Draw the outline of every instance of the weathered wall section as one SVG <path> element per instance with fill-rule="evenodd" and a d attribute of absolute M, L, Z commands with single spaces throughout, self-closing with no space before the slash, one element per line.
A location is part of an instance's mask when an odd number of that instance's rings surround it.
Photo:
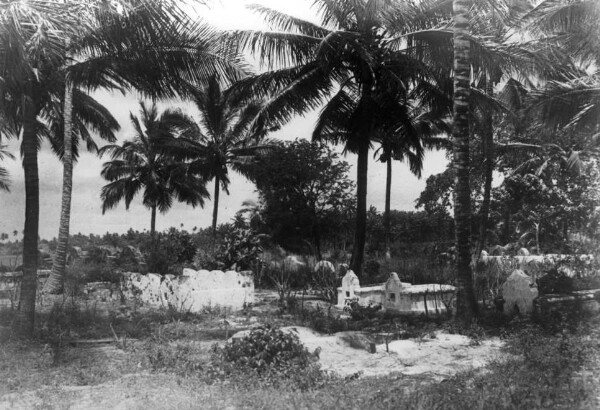
<path fill-rule="evenodd" d="M 180 311 L 200 312 L 207 306 L 220 306 L 235 309 L 241 309 L 245 306 L 254 302 L 254 283 L 251 272 L 215 271 L 184 269 L 182 276 L 176 277 L 169 275 L 164 276 L 153 274 L 142 275 L 138 273 L 126 273 L 123 284 L 125 298 L 136 298 L 145 304 L 157 307 L 172 307 Z"/>

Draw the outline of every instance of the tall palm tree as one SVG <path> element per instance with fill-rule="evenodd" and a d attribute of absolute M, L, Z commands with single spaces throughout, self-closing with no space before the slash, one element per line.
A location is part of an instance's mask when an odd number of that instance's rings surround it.
<path fill-rule="evenodd" d="M 453 39 L 454 59 L 453 130 L 452 134 L 453 146 L 453 165 L 455 172 L 454 214 L 457 256 L 457 316 L 468 322 L 477 314 L 478 308 L 474 292 L 471 264 L 471 196 L 469 166 L 469 105 L 471 69 L 469 31 L 469 0 L 453 0 L 453 17 L 454 35 Z"/>
<path fill-rule="evenodd" d="M 43 119 L 48 125 L 49 139 L 52 148 L 62 161 L 63 165 L 63 186 L 58 240 L 51 274 L 45 282 L 44 290 L 51 293 L 61 293 L 63 288 L 63 272 L 59 267 L 65 268 L 68 245 L 73 166 L 79 155 L 79 147 L 84 141 L 89 152 L 98 153 L 98 146 L 92 137 L 92 133 L 97 134 L 104 140 L 111 142 L 116 142 L 115 132 L 121 127 L 109 111 L 90 96 L 78 89 L 71 89 L 65 96 L 64 105 L 59 101 L 53 101 L 43 115 Z M 64 138 L 65 133 L 69 134 L 70 138 Z M 59 89 L 63 87 L 62 82 Z"/>
<path fill-rule="evenodd" d="M 402 29 L 404 34 L 414 29 L 429 28 L 438 20 L 434 17 L 427 19 L 419 5 L 386 1 L 353 1 L 349 2 L 318 0 L 314 2 L 322 21 L 320 25 L 298 19 L 262 6 L 252 6 L 253 10 L 261 14 L 276 32 L 235 31 L 231 37 L 242 48 L 248 49 L 256 55 L 261 63 L 266 63 L 272 71 L 242 81 L 242 86 L 259 95 L 272 93 L 273 97 L 262 107 L 255 122 L 257 126 L 268 122 L 280 125 L 286 122 L 295 114 L 315 109 L 325 103 L 312 139 L 344 144 L 345 150 L 357 154 L 357 204 L 355 238 L 351 267 L 357 274 L 361 274 L 366 234 L 368 160 L 370 146 L 382 129 L 378 124 L 387 105 L 401 111 L 402 107 L 394 102 L 408 89 L 410 83 L 419 79 L 429 79 L 433 76 L 418 57 L 411 52 L 392 47 L 396 43 L 389 41 L 390 22 L 402 20 L 406 23 Z"/>
<path fill-rule="evenodd" d="M 9 174 L 5 167 L 0 167 L 0 191 L 10 192 Z M 6 151 L 4 145 L 0 145 L 0 160 L 2 160 L 6 157 L 14 160 L 14 156 L 10 152 Z"/>
<path fill-rule="evenodd" d="M 65 46 L 66 59 L 63 69 L 66 79 L 64 97 L 65 108 L 64 147 L 64 170 L 61 215 L 57 250 L 50 277 L 46 284 L 46 290 L 60 293 L 66 262 L 66 252 L 69 233 L 70 206 L 73 166 L 69 150 L 71 134 L 69 130 L 71 114 L 66 105 L 71 103 L 73 91 L 78 84 L 92 90 L 100 87 L 117 88 L 136 88 L 138 92 L 156 98 L 173 97 L 183 89 L 183 84 L 190 80 L 198 82 L 207 80 L 210 73 L 219 73 L 228 78 L 236 78 L 240 73 L 234 66 L 239 62 L 236 56 L 219 46 L 213 31 L 206 27 L 190 21 L 176 3 L 165 1 L 138 1 L 131 3 L 107 2 L 99 1 L 82 9 L 79 15 L 87 22 L 75 38 L 69 38 Z"/>
<path fill-rule="evenodd" d="M 231 62 L 239 62 L 218 42 L 214 31 L 203 25 L 191 22 L 187 14 L 178 7 L 176 3 L 164 0 L 136 0 L 127 2 L 135 12 L 129 11 L 109 21 L 111 30 L 88 30 L 88 19 L 82 17 L 82 9 L 108 3 L 102 0 L 87 2 L 52 0 L 8 0 L 0 3 L 0 44 L 1 112 L 8 113 L 22 136 L 22 148 L 26 195 L 25 210 L 23 279 L 21 289 L 20 304 L 15 323 L 20 332 L 30 335 L 33 331 L 37 276 L 37 247 L 39 220 L 39 180 L 37 164 L 37 151 L 39 147 L 37 118 L 52 94 L 48 88 L 55 85 L 49 78 L 56 75 L 65 65 L 65 45 L 87 33 L 77 49 L 85 52 L 87 64 L 69 68 L 72 81 L 84 89 L 105 88 L 138 88 L 146 90 L 161 90 L 162 95 L 174 95 L 183 80 L 198 82 L 217 71 L 229 76 L 240 71 L 232 67 Z M 162 30 L 148 30 L 141 11 L 148 8 L 167 9 L 175 12 L 162 14 Z M 168 49 L 179 50 L 167 55 L 161 52 Z M 139 77 L 140 71 L 148 74 Z"/>
<path fill-rule="evenodd" d="M 138 192 L 143 189 L 143 204 L 151 210 L 151 223 L 150 232 L 153 238 L 156 230 L 156 211 L 167 212 L 175 199 L 193 206 L 204 206 L 204 198 L 209 196 L 204 180 L 191 172 L 187 163 L 181 161 L 181 158 L 173 157 L 166 153 L 163 146 L 167 140 L 175 138 L 182 123 L 187 123 L 191 120 L 178 111 L 168 110 L 159 115 L 155 104 L 148 108 L 141 102 L 141 120 L 131 114 L 131 119 L 135 132 L 133 139 L 125 142 L 121 145 L 107 145 L 100 150 L 101 155 L 108 152 L 112 160 L 104 164 L 101 174 L 109 183 L 102 188 L 101 197 L 103 204 L 103 213 L 116 206 L 123 199 L 127 209 Z"/>
<path fill-rule="evenodd" d="M 4 117 L 12 123 L 11 132 L 3 129 L 3 134 L 22 135 L 21 149 L 25 179 L 25 219 L 23 243 L 23 274 L 19 306 L 15 319 L 16 331 L 29 336 L 33 333 L 37 276 L 39 211 L 39 180 L 37 160 L 37 152 L 39 148 L 39 125 L 38 116 L 51 98 L 52 78 L 63 58 L 62 47 L 65 39 L 75 34 L 78 26 L 77 11 L 69 3 L 30 0 L 26 2 L 18 1 L 7 1 L 0 3 L 0 77 L 2 85 L 0 99 Z"/>
<path fill-rule="evenodd" d="M 266 132 L 260 129 L 251 129 L 252 122 L 261 108 L 261 103 L 257 101 L 248 101 L 248 97 L 242 94 L 235 93 L 232 88 L 222 90 L 217 77 L 213 76 L 205 87 L 191 87 L 189 93 L 200 113 L 200 120 L 198 124 L 190 124 L 179 141 L 188 143 L 184 148 L 183 154 L 198 162 L 202 175 L 207 181 L 214 180 L 212 229 L 213 237 L 216 233 L 220 190 L 222 189 L 229 195 L 228 187 L 230 183 L 229 174 L 229 169 L 245 174 L 243 166 L 255 153 L 269 146 L 261 142 Z"/>
<path fill-rule="evenodd" d="M 388 252 L 391 244 L 391 223 L 390 219 L 391 205 L 392 161 L 407 161 L 411 173 L 420 178 L 422 172 L 425 149 L 449 148 L 449 141 L 441 136 L 450 133 L 449 125 L 440 113 L 424 112 L 417 114 L 421 110 L 411 107 L 410 115 L 415 117 L 411 119 L 413 129 L 399 127 L 397 134 L 384 136 L 376 153 L 380 162 L 386 163 L 386 187 L 385 206 L 383 222 L 384 222 L 386 252 Z"/>

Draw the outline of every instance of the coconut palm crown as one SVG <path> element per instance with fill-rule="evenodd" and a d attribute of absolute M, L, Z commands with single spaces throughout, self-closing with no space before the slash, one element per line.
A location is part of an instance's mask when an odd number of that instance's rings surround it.
<path fill-rule="evenodd" d="M 391 42 L 390 31 L 398 33 L 433 27 L 438 23 L 437 17 L 425 15 L 421 6 L 415 3 L 384 1 L 340 1 L 318 0 L 313 3 L 321 19 L 319 24 L 301 20 L 262 6 L 250 6 L 254 11 L 262 15 L 274 32 L 236 31 L 230 35 L 240 48 L 250 50 L 270 71 L 242 81 L 239 87 L 246 88 L 259 95 L 272 95 L 259 112 L 254 124 L 259 127 L 265 124 L 284 125 L 293 115 L 322 107 L 318 121 L 313 132 L 313 140 L 343 144 L 346 151 L 357 154 L 357 214 L 354 247 L 351 267 L 357 274 L 361 275 L 366 232 L 368 154 L 372 144 L 383 133 L 393 133 L 395 129 L 407 125 L 402 119 L 407 117 L 402 103 L 413 83 L 427 81 L 433 89 L 441 88 L 436 79 L 443 78 L 442 69 L 434 72 L 415 54 L 397 46 L 397 42 Z M 389 112 L 399 113 L 398 120 L 393 122 L 382 119 Z M 422 102 L 431 97 L 427 87 L 421 87 Z M 399 20 L 412 22 L 398 31 L 395 27 Z M 444 69 L 449 74 L 450 66 Z"/>
<path fill-rule="evenodd" d="M 230 168 L 245 176 L 244 165 L 258 152 L 268 148 L 269 144 L 263 140 L 268 130 L 252 128 L 253 121 L 262 107 L 261 101 L 252 99 L 252 96 L 236 93 L 233 87 L 223 90 L 215 74 L 204 87 L 190 87 L 188 96 L 192 99 L 199 111 L 199 122 L 189 124 L 183 132 L 182 137 L 176 141 L 182 144 L 179 148 L 182 154 L 192 160 L 192 169 L 196 169 L 206 181 L 214 180 L 212 232 L 216 233 L 219 200 L 219 195 L 221 188 L 229 195 L 228 187 L 230 183 L 229 172 Z"/>
<path fill-rule="evenodd" d="M 143 190 L 143 204 L 151 210 L 151 234 L 154 235 L 156 228 L 156 211 L 166 213 L 171 207 L 175 199 L 193 206 L 204 206 L 204 198 L 209 196 L 203 179 L 191 173 L 188 164 L 164 151 L 165 140 L 176 138 L 180 124 L 191 121 L 180 112 L 168 109 L 160 115 L 154 103 L 150 108 L 140 102 L 141 119 L 130 115 L 135 132 L 133 138 L 120 145 L 107 145 L 100 150 L 101 155 L 108 153 L 112 159 L 103 165 L 101 176 L 110 182 L 101 189 L 102 213 L 117 206 L 120 201 L 124 200 L 127 210 L 139 191 Z"/>

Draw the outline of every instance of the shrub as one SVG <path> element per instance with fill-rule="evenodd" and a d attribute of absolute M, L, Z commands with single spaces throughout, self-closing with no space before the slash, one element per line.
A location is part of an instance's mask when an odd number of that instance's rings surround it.
<path fill-rule="evenodd" d="M 255 377 L 266 385 L 295 387 L 304 390 L 318 386 L 324 379 L 324 375 L 320 370 L 318 362 L 318 352 L 310 353 L 301 343 L 297 334 L 270 327 L 254 329 L 246 336 L 222 347 L 215 345 L 213 349 L 213 363 L 212 372 L 214 377 L 221 378 L 248 379 L 253 383 Z"/>
<path fill-rule="evenodd" d="M 375 304 L 377 305 L 370 304 L 367 306 L 362 306 L 357 302 L 355 301 L 350 304 L 350 313 L 351 319 L 355 321 L 368 320 L 374 319 L 377 315 L 377 314 L 383 307 L 379 304 Z"/>
<path fill-rule="evenodd" d="M 211 271 L 214 270 L 224 270 L 224 264 L 219 258 L 219 252 L 211 248 L 207 249 L 198 249 L 195 256 L 194 255 L 193 264 L 196 269 L 203 269 Z"/>
<path fill-rule="evenodd" d="M 358 330 L 356 329 L 351 329 L 348 321 L 340 318 L 337 316 L 331 313 L 331 306 L 326 311 L 319 306 L 315 309 L 302 309 L 297 313 L 297 317 L 301 320 L 302 324 L 306 325 L 312 329 L 322 333 L 330 334 L 342 331 L 353 330 Z"/>
<path fill-rule="evenodd" d="M 563 272 L 559 272 L 556 268 L 554 268 L 546 272 L 546 274 L 537 280 L 538 290 L 543 294 L 565 293 L 569 293 L 574 290 L 574 286 L 573 279 L 567 276 Z"/>
<path fill-rule="evenodd" d="M 90 263 L 88 262 L 82 263 L 76 260 L 69 269 L 72 273 L 72 275 L 78 275 L 86 282 L 104 282 L 119 283 L 122 275 L 110 266 L 104 263 Z"/>

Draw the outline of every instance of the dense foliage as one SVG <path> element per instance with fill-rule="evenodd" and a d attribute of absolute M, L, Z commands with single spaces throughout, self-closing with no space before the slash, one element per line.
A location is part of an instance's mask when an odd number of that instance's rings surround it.
<path fill-rule="evenodd" d="M 349 165 L 339 159 L 339 155 L 327 146 L 302 140 L 296 140 L 271 148 L 268 152 L 258 156 L 252 165 L 248 166 L 248 172 L 256 184 L 261 203 L 259 210 L 261 229 L 270 235 L 274 242 L 291 250 L 321 255 L 323 245 L 337 246 L 350 240 L 351 236 L 348 225 L 354 201 L 354 185 L 348 177 Z M 311 248 L 306 250 L 306 242 L 310 242 Z"/>

